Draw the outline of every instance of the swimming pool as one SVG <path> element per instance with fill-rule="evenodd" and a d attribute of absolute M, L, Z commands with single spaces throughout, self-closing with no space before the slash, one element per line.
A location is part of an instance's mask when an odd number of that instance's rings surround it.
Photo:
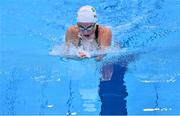
<path fill-rule="evenodd" d="M 165 115 L 180 114 L 180 94 L 179 90 L 180 86 L 180 59 L 179 47 L 180 39 L 180 15 L 177 14 L 180 9 L 180 0 L 114 0 L 110 2 L 107 0 L 92 1 L 84 0 L 68 0 L 64 1 L 54 0 L 31 0 L 27 1 L 21 0 L 8 0 L 4 1 L 0 0 L 0 5 L 0 114 L 13 115 L 27 114 L 30 115 L 78 115 L 121 114 L 136 115 L 140 114 L 147 115 Z M 97 62 L 93 59 L 81 61 L 71 60 L 64 60 L 58 57 L 50 54 L 56 45 L 61 45 L 64 41 L 64 34 L 67 27 L 75 24 L 76 18 L 76 12 L 79 7 L 88 4 L 96 8 L 98 15 L 100 24 L 108 25 L 113 30 L 113 41 L 122 44 L 123 48 L 126 48 L 128 52 L 126 52 L 122 55 L 111 55 L 107 61 L 112 63 L 114 71 L 112 80 L 108 81 L 100 81 L 102 66 L 103 62 Z M 125 62 L 126 65 L 121 65 Z"/>

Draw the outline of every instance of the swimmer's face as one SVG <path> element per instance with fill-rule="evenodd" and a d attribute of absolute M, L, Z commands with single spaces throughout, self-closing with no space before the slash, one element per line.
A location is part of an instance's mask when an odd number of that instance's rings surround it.
<path fill-rule="evenodd" d="M 95 25 L 97 24 L 93 23 L 82 23 L 78 22 L 77 24 L 78 26 L 79 32 L 84 36 L 88 38 L 89 36 L 95 32 Z"/>

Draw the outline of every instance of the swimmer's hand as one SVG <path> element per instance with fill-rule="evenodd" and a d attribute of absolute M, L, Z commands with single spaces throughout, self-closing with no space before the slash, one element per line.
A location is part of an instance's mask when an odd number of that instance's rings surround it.
<path fill-rule="evenodd" d="M 78 51 L 78 56 L 81 58 L 90 58 L 91 57 L 89 53 L 84 51 L 80 51 L 79 53 Z"/>

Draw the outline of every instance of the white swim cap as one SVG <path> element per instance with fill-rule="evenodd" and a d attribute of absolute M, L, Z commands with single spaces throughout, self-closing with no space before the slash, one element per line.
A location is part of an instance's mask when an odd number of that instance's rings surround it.
<path fill-rule="evenodd" d="M 78 10 L 77 17 L 77 22 L 81 22 L 96 23 L 97 22 L 97 18 L 95 8 L 91 7 L 93 6 L 85 5 L 87 6 L 83 6 Z"/>

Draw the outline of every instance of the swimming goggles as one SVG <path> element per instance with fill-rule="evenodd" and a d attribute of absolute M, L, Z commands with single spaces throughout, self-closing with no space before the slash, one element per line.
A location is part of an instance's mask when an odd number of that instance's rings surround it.
<path fill-rule="evenodd" d="M 89 32 L 93 30 L 95 26 L 95 24 L 89 26 L 85 28 L 85 27 L 79 24 L 78 23 L 78 27 L 80 31 L 85 31 L 85 30 Z"/>

